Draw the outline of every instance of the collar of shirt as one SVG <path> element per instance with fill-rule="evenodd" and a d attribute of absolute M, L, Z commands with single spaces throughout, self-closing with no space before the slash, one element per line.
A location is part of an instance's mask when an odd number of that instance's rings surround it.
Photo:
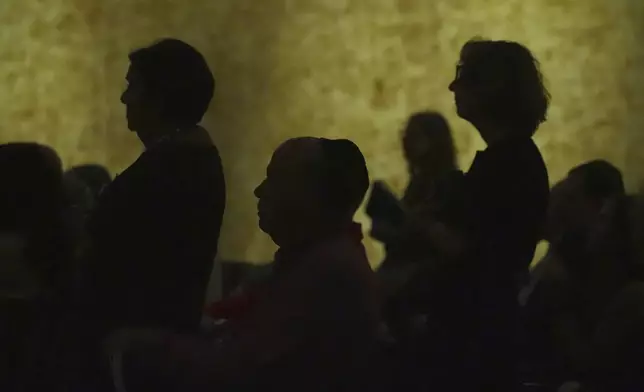
<path fill-rule="evenodd" d="M 330 236 L 326 238 L 322 238 L 314 243 L 306 246 L 290 248 L 281 248 L 275 253 L 274 260 L 274 270 L 278 273 L 288 269 L 302 257 L 303 255 L 320 246 L 331 243 L 340 238 L 348 238 L 352 243 L 361 244 L 363 237 L 362 227 L 359 223 L 351 222 L 351 224 L 344 228 L 334 233 Z"/>
<path fill-rule="evenodd" d="M 489 159 L 490 156 L 504 155 L 508 153 L 515 153 L 520 150 L 520 148 L 524 146 L 529 145 L 533 142 L 531 137 L 523 136 L 512 136 L 504 139 L 492 145 L 487 146 L 485 150 L 479 151 L 476 154 L 476 159 Z"/>

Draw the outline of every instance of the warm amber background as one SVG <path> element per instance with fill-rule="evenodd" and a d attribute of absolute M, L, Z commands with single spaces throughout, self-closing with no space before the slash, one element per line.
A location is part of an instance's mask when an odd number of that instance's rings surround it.
<path fill-rule="evenodd" d="M 469 126 L 454 116 L 451 96 L 447 90 L 461 43 L 475 35 L 522 41 L 540 57 L 553 97 L 549 120 L 536 137 L 547 160 L 553 180 L 559 178 L 571 166 L 593 157 L 605 157 L 623 168 L 632 187 L 644 176 L 644 154 L 639 148 L 644 112 L 644 1 L 635 0 L 177 0 L 1 0 L 0 5 L 0 78 L 3 91 L 0 95 L 1 141 L 34 140 L 54 145 L 68 165 L 93 161 L 104 163 L 117 172 L 127 166 L 141 149 L 134 137 L 127 132 L 119 99 L 129 50 L 168 35 L 187 40 L 206 54 L 220 84 L 206 123 L 222 150 L 227 173 L 229 202 L 221 244 L 222 257 L 258 261 L 270 260 L 272 248 L 267 238 L 256 229 L 255 202 L 251 192 L 261 178 L 272 149 L 284 139 L 298 135 L 346 136 L 355 140 L 367 156 L 373 177 L 384 178 L 400 190 L 406 181 L 398 144 L 399 129 L 409 113 L 426 107 L 443 111 L 453 123 L 463 166 L 468 164 L 481 142 Z M 374 263 L 378 261 L 380 251 L 374 243 L 367 243 Z"/>

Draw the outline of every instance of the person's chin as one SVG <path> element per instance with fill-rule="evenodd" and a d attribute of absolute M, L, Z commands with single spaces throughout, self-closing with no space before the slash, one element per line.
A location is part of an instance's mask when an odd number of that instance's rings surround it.
<path fill-rule="evenodd" d="M 457 106 L 456 109 L 457 114 L 460 118 L 469 122 L 471 122 L 471 117 L 469 111 L 461 106 Z"/>
<path fill-rule="evenodd" d="M 258 226 L 262 232 L 263 231 L 264 233 L 268 233 L 267 228 L 268 230 L 265 218 L 258 214 Z"/>

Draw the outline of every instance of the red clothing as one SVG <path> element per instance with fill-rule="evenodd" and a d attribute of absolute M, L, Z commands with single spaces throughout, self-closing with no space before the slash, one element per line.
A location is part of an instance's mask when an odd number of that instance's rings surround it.
<path fill-rule="evenodd" d="M 253 350 L 272 352 L 275 345 L 283 347 L 296 340 L 317 340 L 332 336 L 358 333 L 367 334 L 377 329 L 379 318 L 379 309 L 375 276 L 369 264 L 362 241 L 361 225 L 353 224 L 350 228 L 339 235 L 302 250 L 279 249 L 275 257 L 275 276 L 265 287 L 255 306 L 237 322 L 235 330 L 236 340 L 253 342 Z"/>
<path fill-rule="evenodd" d="M 244 292 L 210 304 L 205 311 L 206 315 L 216 320 L 229 320 L 236 319 L 243 316 L 248 312 L 255 302 L 252 293 Z"/>
<path fill-rule="evenodd" d="M 360 226 L 354 223 L 349 229 L 305 249 L 290 251 L 282 248 L 276 255 L 274 277 L 252 295 L 256 300 L 251 307 L 246 308 L 246 313 L 231 323 L 229 334 L 217 345 L 181 338 L 172 340 L 164 355 L 174 370 L 166 373 L 154 368 L 154 374 L 173 374 L 190 383 L 184 390 L 196 390 L 214 388 L 224 380 L 251 379 L 254 372 L 264 370 L 267 365 L 278 365 L 269 375 L 275 380 L 299 383 L 301 379 L 315 384 L 318 379 L 322 381 L 353 366 L 364 364 L 363 356 L 376 333 L 380 322 L 376 280 L 365 253 Z"/>

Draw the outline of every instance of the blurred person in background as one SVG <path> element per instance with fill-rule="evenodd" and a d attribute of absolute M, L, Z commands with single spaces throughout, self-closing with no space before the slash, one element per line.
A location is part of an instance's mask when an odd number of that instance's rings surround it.
<path fill-rule="evenodd" d="M 66 174 L 73 175 L 85 184 L 89 189 L 94 199 L 98 199 L 101 193 L 112 181 L 112 176 L 107 168 L 98 164 L 81 164 L 73 167 L 66 171 Z"/>
<path fill-rule="evenodd" d="M 567 380 L 577 380 L 583 391 L 595 392 L 614 391 L 623 392 L 638 391 L 644 389 L 644 370 L 641 359 L 644 352 L 644 288 L 641 263 L 636 256 L 641 239 L 633 236 L 641 230 L 636 227 L 641 224 L 634 214 L 636 205 L 634 197 L 621 195 L 607 200 L 602 209 L 590 226 L 584 245 L 585 256 L 583 273 L 575 276 L 577 287 L 574 305 L 559 314 L 555 321 L 557 344 L 570 365 Z"/>
<path fill-rule="evenodd" d="M 570 355 L 577 360 L 578 367 L 583 369 L 580 378 L 597 391 L 611 391 L 622 392 L 644 390 L 644 366 L 641 359 L 644 354 L 644 277 L 642 274 L 641 261 L 636 258 L 636 247 L 640 246 L 641 239 L 633 236 L 639 230 L 635 227 L 640 224 L 633 215 L 635 201 L 632 196 L 615 197 L 604 207 L 593 230 L 589 235 L 588 252 L 592 255 L 589 273 L 584 286 L 581 303 L 589 310 L 590 322 L 593 327 L 587 350 L 581 350 Z"/>
<path fill-rule="evenodd" d="M 458 168 L 456 152 L 451 130 L 447 121 L 440 113 L 428 111 L 413 114 L 408 120 L 403 132 L 402 139 L 403 152 L 408 165 L 409 181 L 401 203 L 406 215 L 413 216 L 417 220 L 423 220 L 418 214 L 431 212 L 432 216 L 441 215 L 446 219 L 451 215 L 461 195 L 457 189 L 463 174 Z M 428 308 L 423 305 L 423 299 L 430 295 L 427 291 L 431 289 L 433 271 L 432 260 L 439 257 L 424 241 L 416 243 L 409 241 L 401 227 L 392 238 L 386 235 L 388 222 L 386 216 L 382 217 L 375 210 L 372 216 L 372 235 L 384 242 L 387 254 L 377 271 L 384 300 L 388 328 L 400 343 L 425 329 L 422 321 L 427 315 Z"/>
<path fill-rule="evenodd" d="M 531 375 L 525 375 L 551 384 L 556 383 L 576 372 L 575 365 L 579 360 L 574 353 L 580 350 L 574 347 L 579 341 L 588 341 L 593 331 L 597 316 L 596 301 L 592 301 L 592 307 L 582 303 L 585 296 L 581 296 L 594 258 L 587 245 L 594 226 L 609 203 L 626 196 L 621 171 L 605 160 L 593 160 L 571 169 L 567 176 L 552 188 L 545 234 L 545 238 L 549 243 L 548 252 L 532 271 L 530 281 L 521 291 L 519 299 L 523 307 L 525 340 L 524 355 L 529 365 Z"/>
<path fill-rule="evenodd" d="M 440 207 L 437 198 L 439 191 L 437 187 L 451 175 L 458 171 L 455 148 L 450 128 L 445 118 L 437 112 L 419 112 L 410 117 L 403 132 L 402 142 L 404 155 L 408 165 L 409 179 L 408 185 L 401 201 L 404 209 L 409 213 L 420 208 L 425 208 L 432 203 L 435 210 Z M 382 272 L 386 272 L 390 265 L 402 262 L 399 258 L 405 258 L 404 254 L 396 258 L 396 243 L 386 243 L 388 252 L 387 256 L 378 269 Z M 386 222 L 382 222 L 377 215 L 373 221 L 373 234 L 378 236 L 379 225 Z M 414 258 L 413 255 L 407 255 L 408 258 Z M 397 250 L 404 253 L 403 249 Z"/>
<path fill-rule="evenodd" d="M 61 383 L 59 345 L 63 332 L 58 320 L 62 318 L 68 304 L 71 248 L 62 219 L 64 205 L 61 162 L 55 151 L 48 147 L 32 143 L 12 143 L 0 145 L 0 236 L 0 311 L 2 318 L 0 325 L 0 338 L 3 348 L 0 358 L 0 387 L 3 391 L 58 390 Z"/>
<path fill-rule="evenodd" d="M 97 204 L 101 191 L 111 183 L 112 179 L 108 170 L 103 166 L 96 164 L 85 164 L 72 167 L 65 172 L 63 177 L 66 199 L 66 205 L 65 218 L 67 225 L 72 237 L 75 238 L 77 253 L 80 255 L 87 246 L 86 241 L 87 241 L 85 227 L 87 219 Z"/>

